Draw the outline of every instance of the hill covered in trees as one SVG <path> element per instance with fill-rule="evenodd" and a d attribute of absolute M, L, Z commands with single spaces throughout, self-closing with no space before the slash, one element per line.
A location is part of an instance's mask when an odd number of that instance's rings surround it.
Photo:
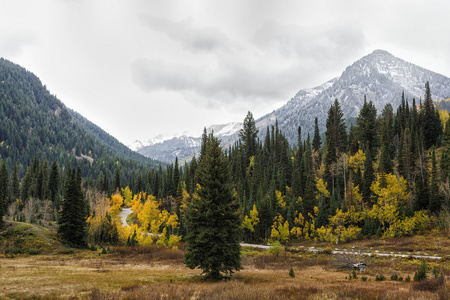
<path fill-rule="evenodd" d="M 37 158 L 40 164 L 46 162 L 48 168 L 54 162 L 62 171 L 69 162 L 75 167 L 80 166 L 84 177 L 92 183 L 101 177 L 103 181 L 108 181 L 111 191 L 112 187 L 113 174 L 117 168 L 122 185 L 132 185 L 137 173 L 160 167 L 158 162 L 133 152 L 95 125 L 76 113 L 67 108 L 62 102 L 52 95 L 35 75 L 21 67 L 4 59 L 0 59 L 0 160 L 4 160 L 7 168 L 11 174 L 15 168 L 19 179 L 25 176 L 27 169 L 34 164 Z"/>

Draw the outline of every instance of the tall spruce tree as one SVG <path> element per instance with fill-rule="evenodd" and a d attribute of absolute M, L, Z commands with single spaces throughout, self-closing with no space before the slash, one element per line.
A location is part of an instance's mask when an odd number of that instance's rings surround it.
<path fill-rule="evenodd" d="M 0 165 L 0 228 L 3 227 L 3 217 L 6 213 L 6 207 L 9 200 L 9 174 L 6 165 L 5 161 L 3 160 Z"/>
<path fill-rule="evenodd" d="M 225 274 L 230 274 L 241 269 L 240 252 L 240 233 L 238 207 L 233 198 L 229 165 L 222 151 L 219 140 L 211 133 L 205 142 L 205 151 L 200 160 L 196 175 L 199 186 L 198 197 L 194 197 L 187 210 L 188 234 L 186 238 L 188 251 L 185 257 L 185 263 L 190 269 L 200 268 L 206 276 L 215 279 L 219 279 Z"/>
<path fill-rule="evenodd" d="M 377 111 L 372 101 L 367 102 L 366 97 L 364 97 L 364 103 L 357 118 L 357 126 L 356 130 L 358 139 L 361 145 L 365 146 L 367 151 L 367 146 L 372 154 L 372 160 L 376 159 L 377 148 L 379 143 L 378 136 L 377 120 L 376 117 Z"/>
<path fill-rule="evenodd" d="M 79 167 L 77 171 L 68 168 L 67 175 L 66 188 L 64 198 L 62 205 L 62 210 L 58 220 L 58 235 L 63 241 L 73 246 L 82 248 L 87 246 L 86 215 L 87 211 L 86 204 L 81 187 L 81 171 Z"/>
<path fill-rule="evenodd" d="M 336 99 L 334 103 L 329 109 L 326 124 L 326 130 L 325 134 L 326 142 L 326 154 L 324 159 L 325 165 L 325 170 L 324 177 L 328 185 L 328 189 L 331 191 L 334 187 L 334 177 L 335 175 L 333 170 L 336 168 L 336 163 L 341 153 L 346 151 L 347 145 L 347 135 L 346 131 L 345 118 L 343 117 L 343 113 L 338 100 Z"/>
<path fill-rule="evenodd" d="M 438 175 L 436 163 L 436 159 L 434 145 L 432 148 L 432 166 L 431 171 L 430 192 L 430 196 L 429 205 L 428 209 L 432 212 L 435 213 L 439 211 L 441 207 L 441 201 L 439 193 L 438 182 Z"/>
<path fill-rule="evenodd" d="M 116 167 L 114 177 L 114 184 L 113 189 L 114 187 L 114 191 L 120 191 L 121 187 L 120 172 L 120 168 L 118 167 Z"/>
<path fill-rule="evenodd" d="M 256 155 L 258 144 L 257 139 L 258 131 L 255 124 L 255 121 L 251 112 L 249 111 L 243 122 L 243 128 L 239 132 L 239 137 L 240 137 L 244 152 L 245 154 L 246 164 L 247 166 L 250 160 L 250 157 Z"/>
<path fill-rule="evenodd" d="M 425 95 L 425 100 L 421 109 L 420 114 L 421 125 L 423 129 L 424 145 L 425 149 L 429 149 L 431 146 L 436 144 L 438 138 L 442 133 L 442 125 L 440 121 L 439 116 L 435 110 L 434 105 L 431 98 L 431 93 L 430 88 L 428 80 L 425 85 L 426 90 Z"/>
<path fill-rule="evenodd" d="M 55 207 L 59 208 L 59 206 L 58 193 L 60 181 L 58 167 L 56 161 L 54 161 L 51 166 L 49 180 L 48 184 L 48 188 L 50 195 L 50 199 L 53 203 Z"/>
<path fill-rule="evenodd" d="M 10 186 L 10 202 L 15 201 L 19 198 L 20 194 L 20 183 L 19 179 L 18 172 L 17 164 L 15 164 L 13 168 L 13 171 L 11 175 Z"/>

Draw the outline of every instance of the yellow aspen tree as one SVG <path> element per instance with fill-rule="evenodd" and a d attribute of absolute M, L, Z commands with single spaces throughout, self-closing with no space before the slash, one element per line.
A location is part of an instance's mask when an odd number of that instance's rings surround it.
<path fill-rule="evenodd" d="M 354 172 L 357 173 L 358 169 L 360 169 L 363 176 L 364 169 L 364 165 L 366 158 L 366 156 L 364 152 L 360 149 L 354 154 L 356 155 L 351 156 L 349 160 L 349 163 Z"/>
<path fill-rule="evenodd" d="M 297 216 L 295 217 L 294 222 L 294 226 L 291 230 L 290 232 L 291 236 L 295 236 L 298 240 L 303 234 L 303 232 L 304 224 L 305 220 L 302 214 L 299 212 Z"/>
<path fill-rule="evenodd" d="M 145 199 L 145 193 L 141 193 L 143 192 L 136 194 L 135 194 L 132 201 L 131 206 L 131 208 L 137 216 L 139 214 L 143 207 L 142 199 Z"/>
<path fill-rule="evenodd" d="M 121 189 L 122 195 L 124 199 L 124 202 L 126 206 L 130 206 L 132 202 L 133 198 L 132 192 L 131 190 L 128 186 L 126 187 Z"/>
<path fill-rule="evenodd" d="M 149 195 L 146 200 L 142 207 L 137 214 L 137 216 L 141 224 L 141 226 L 144 230 L 152 232 L 151 228 L 152 222 L 153 221 L 158 219 L 159 217 L 159 206 L 161 204 L 157 201 L 155 196 Z"/>
<path fill-rule="evenodd" d="M 271 234 L 271 238 L 275 240 L 277 240 L 283 243 L 289 240 L 290 231 L 289 230 L 289 224 L 287 220 L 283 223 L 284 220 L 280 213 L 278 215 L 274 217 L 274 222 L 272 226 Z"/>
<path fill-rule="evenodd" d="M 277 201 L 279 207 L 282 208 L 286 207 L 285 196 L 283 196 L 281 191 L 276 190 L 275 192 Z"/>
<path fill-rule="evenodd" d="M 110 210 L 110 214 L 113 219 L 119 217 L 121 211 L 121 207 L 123 203 L 123 198 L 120 193 L 117 192 L 112 195 L 111 194 L 110 203 L 111 208 Z"/>
<path fill-rule="evenodd" d="M 386 236 L 395 236 L 395 223 L 399 222 L 400 209 L 405 207 L 409 198 L 409 194 L 407 190 L 407 182 L 402 176 L 398 177 L 392 174 L 384 174 L 384 186 L 382 183 L 382 177 L 378 176 L 377 180 L 372 184 L 371 189 L 377 197 L 377 201 L 378 207 L 376 207 L 377 211 L 377 215 L 383 225 L 383 229 Z M 386 232 L 386 222 L 389 226 L 389 230 Z"/>
<path fill-rule="evenodd" d="M 242 228 L 247 229 L 252 232 L 254 232 L 255 229 L 254 228 L 260 221 L 260 219 L 258 217 L 259 213 L 258 212 L 255 204 L 254 203 L 253 208 L 250 212 L 250 217 L 247 216 L 247 214 L 244 218 L 244 220 L 241 226 Z"/>

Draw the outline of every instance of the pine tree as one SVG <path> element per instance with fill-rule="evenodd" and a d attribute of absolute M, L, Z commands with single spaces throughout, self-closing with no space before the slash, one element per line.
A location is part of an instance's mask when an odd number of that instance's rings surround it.
<path fill-rule="evenodd" d="M 366 203 L 371 203 L 371 199 L 372 193 L 370 188 L 375 178 L 373 166 L 372 154 L 370 150 L 370 148 L 367 142 L 366 147 L 367 151 L 366 152 L 366 159 L 364 165 L 364 169 L 363 182 L 361 191 L 363 199 Z"/>
<path fill-rule="evenodd" d="M 431 174 L 430 191 L 429 210 L 434 213 L 438 212 L 440 210 L 441 204 L 439 193 L 438 182 L 438 173 L 436 167 L 436 163 L 435 150 L 433 145 L 432 150 L 432 163 Z"/>
<path fill-rule="evenodd" d="M 316 116 L 315 120 L 315 124 L 314 135 L 312 143 L 312 145 L 314 153 L 314 158 L 315 168 L 318 169 L 319 169 L 322 161 L 321 142 L 320 133 L 318 125 L 318 119 Z"/>
<path fill-rule="evenodd" d="M 442 126 L 439 117 L 436 113 L 434 107 L 431 97 L 429 82 L 427 81 L 425 85 L 426 91 L 425 96 L 425 100 L 422 108 L 420 112 L 421 127 L 423 128 L 424 140 L 424 145 L 425 149 L 429 149 L 431 146 L 436 144 L 438 138 L 442 133 Z"/>
<path fill-rule="evenodd" d="M 312 142 L 312 146 L 314 151 L 318 151 L 320 150 L 321 142 L 320 133 L 318 125 L 318 119 L 316 116 L 315 121 L 315 125 L 313 141 Z"/>
<path fill-rule="evenodd" d="M 115 191 L 119 190 L 120 192 L 121 187 L 120 172 L 120 168 L 118 167 L 116 167 L 114 177 L 114 186 L 113 184 L 114 191 Z"/>
<path fill-rule="evenodd" d="M 4 227 L 3 226 L 3 217 L 6 213 L 6 207 L 9 200 L 9 174 L 6 166 L 6 162 L 3 160 L 0 165 L 0 228 Z"/>
<path fill-rule="evenodd" d="M 176 197 L 178 185 L 180 181 L 180 172 L 178 160 L 178 158 L 176 155 L 175 162 L 175 163 L 172 176 L 172 181 L 173 189 L 171 192 L 172 196 Z"/>
<path fill-rule="evenodd" d="M 378 138 L 377 122 L 376 117 L 377 111 L 371 100 L 370 102 L 366 102 L 366 97 L 364 97 L 364 103 L 357 118 L 357 128 L 356 130 L 358 139 L 361 145 L 363 145 L 367 148 L 368 146 L 370 151 L 373 154 L 377 153 L 377 148 L 379 143 Z M 374 160 L 376 156 L 372 154 L 372 160 Z"/>
<path fill-rule="evenodd" d="M 84 199 L 81 187 L 81 171 L 80 167 L 76 172 L 68 167 L 67 174 L 66 189 L 62 206 L 62 210 L 58 220 L 58 235 L 63 241 L 75 247 L 80 247 L 82 248 L 87 246 L 86 216 L 87 210 L 86 203 Z"/>
<path fill-rule="evenodd" d="M 340 105 L 337 99 L 336 99 L 333 105 L 329 108 L 326 124 L 326 130 L 325 134 L 326 142 L 326 154 L 324 159 L 325 165 L 325 169 L 324 178 L 328 184 L 328 188 L 331 190 L 334 189 L 334 178 L 333 169 L 334 169 L 340 153 L 345 152 L 347 147 L 347 137 L 345 121 Z"/>
<path fill-rule="evenodd" d="M 252 113 L 249 111 L 243 122 L 243 128 L 239 132 L 239 137 L 242 143 L 244 149 L 246 165 L 247 166 L 250 160 L 250 157 L 256 155 L 257 147 L 257 139 L 258 131 L 256 128 L 255 122 Z"/>
<path fill-rule="evenodd" d="M 238 271 L 242 268 L 240 260 L 240 247 L 239 242 L 240 238 L 239 217 L 237 211 L 238 207 L 233 199 L 233 193 L 230 185 L 231 181 L 229 165 L 220 147 L 220 141 L 210 133 L 205 144 L 205 152 L 199 163 L 196 175 L 199 186 L 198 196 L 193 199 L 187 210 L 187 216 L 189 233 L 186 238 L 188 251 L 185 257 L 185 263 L 190 269 L 200 268 L 206 276 L 215 279 L 221 278 L 223 273 L 232 275 L 234 269 Z"/>
<path fill-rule="evenodd" d="M 54 161 L 51 166 L 49 180 L 48 184 L 48 188 L 50 195 L 50 199 L 53 203 L 55 207 L 59 208 L 58 193 L 60 181 L 58 167 L 56 161 Z"/>
<path fill-rule="evenodd" d="M 20 184 L 18 176 L 18 173 L 17 164 L 15 164 L 13 170 L 12 175 L 11 173 L 11 178 L 10 183 L 11 181 L 10 188 L 10 202 L 14 201 L 19 198 L 20 194 Z"/>

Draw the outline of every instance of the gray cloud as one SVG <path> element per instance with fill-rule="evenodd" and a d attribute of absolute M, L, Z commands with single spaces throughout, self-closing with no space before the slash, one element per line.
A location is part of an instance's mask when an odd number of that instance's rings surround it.
<path fill-rule="evenodd" d="M 14 32 L 10 32 L 6 33 L 0 33 L 0 50 L 1 56 L 8 58 L 13 58 L 23 53 L 25 47 L 33 44 L 36 39 L 35 34 L 28 32 L 18 31 Z"/>
<path fill-rule="evenodd" d="M 221 49 L 227 50 L 229 39 L 219 28 L 211 27 L 204 27 L 198 28 L 194 27 L 192 19 L 187 19 L 180 22 L 175 22 L 165 19 L 149 15 L 141 14 L 140 19 L 144 25 L 152 29 L 168 35 L 171 39 L 181 43 L 184 48 L 191 51 L 209 51 Z"/>
<path fill-rule="evenodd" d="M 177 61 L 177 56 L 170 60 L 143 59 L 137 60 L 132 64 L 132 77 L 135 84 L 145 91 L 167 90 L 183 94 L 184 98 L 194 104 L 214 108 L 225 107 L 232 110 L 243 102 L 250 104 L 267 105 L 282 100 L 286 100 L 308 82 L 333 68 L 332 64 L 336 61 L 355 56 L 355 51 L 360 51 L 364 44 L 364 36 L 360 31 L 351 29 L 345 26 L 336 27 L 332 30 L 304 28 L 272 21 L 264 23 L 248 41 L 237 42 L 230 39 L 220 29 L 194 27 L 192 21 L 175 22 L 146 15 L 141 17 L 145 25 L 159 32 L 165 33 L 173 41 L 179 44 L 181 48 L 195 55 L 199 52 L 207 51 L 209 55 L 204 60 L 194 56 L 196 62 L 189 64 L 187 59 Z M 327 70 L 322 70 L 324 65 L 328 65 Z M 347 60 L 344 65 L 349 65 Z"/>
<path fill-rule="evenodd" d="M 302 63 L 313 66 L 318 64 L 322 65 L 338 60 L 357 57 L 354 52 L 360 51 L 366 44 L 366 40 L 363 32 L 354 26 L 348 25 L 320 26 L 312 27 L 304 25 L 302 26 L 294 24 L 284 24 L 280 22 L 271 20 L 264 22 L 260 28 L 255 33 L 250 40 L 255 46 L 266 51 L 278 51 L 280 55 L 290 57 Z"/>

